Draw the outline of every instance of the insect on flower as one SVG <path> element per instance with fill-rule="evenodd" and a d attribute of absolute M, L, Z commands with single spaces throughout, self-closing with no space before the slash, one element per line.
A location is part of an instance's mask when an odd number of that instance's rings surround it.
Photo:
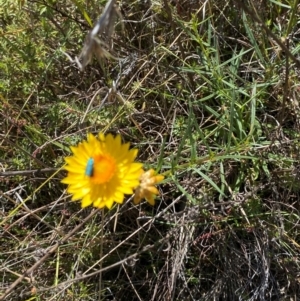
<path fill-rule="evenodd" d="M 97 208 L 102 208 L 106 207 L 110 209 L 114 203 L 121 204 L 124 202 L 125 196 L 133 193 L 140 183 L 140 178 L 143 172 L 143 164 L 135 161 L 138 153 L 138 149 L 130 148 L 130 143 L 123 143 L 120 135 L 116 135 L 100 133 L 96 136 L 88 132 L 87 139 L 81 142 L 76 146 L 71 146 L 72 155 L 65 158 L 66 164 L 65 168 L 68 172 L 67 176 L 61 182 L 68 185 L 67 191 L 72 195 L 72 201 L 81 200 L 82 207 L 86 207 L 92 205 Z"/>
<path fill-rule="evenodd" d="M 85 173 L 86 176 L 91 177 L 93 176 L 94 168 L 94 160 L 93 158 L 89 158 L 86 166 Z"/>

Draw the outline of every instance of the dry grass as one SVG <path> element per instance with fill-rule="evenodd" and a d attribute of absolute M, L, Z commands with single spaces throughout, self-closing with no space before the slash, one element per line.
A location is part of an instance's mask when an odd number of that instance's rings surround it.
<path fill-rule="evenodd" d="M 124 21 L 117 21 L 112 39 L 110 54 L 117 59 L 94 59 L 82 73 L 62 52 L 73 58 L 80 53 L 88 27 L 88 17 L 95 21 L 106 1 L 91 1 L 89 8 L 81 1 L 19 1 L 19 6 L 0 1 L 2 30 L 0 74 L 4 81 L 0 83 L 1 103 L 1 163 L 0 184 L 1 193 L 0 234 L 0 300 L 159 300 L 296 300 L 300 293 L 299 230 L 299 87 L 297 6 L 266 1 L 207 1 L 120 1 L 119 6 Z M 154 208 L 144 204 L 135 207 L 130 201 L 110 211 L 80 209 L 79 203 L 71 203 L 61 183 L 63 158 L 69 154 L 69 147 L 84 138 L 87 132 L 117 132 L 139 149 L 139 160 L 149 166 L 159 169 L 167 175 L 164 183 L 160 185 L 161 197 Z"/>

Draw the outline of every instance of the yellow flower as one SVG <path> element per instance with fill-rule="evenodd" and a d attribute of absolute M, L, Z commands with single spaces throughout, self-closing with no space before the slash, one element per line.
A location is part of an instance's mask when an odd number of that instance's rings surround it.
<path fill-rule="evenodd" d="M 136 204 L 140 203 L 141 200 L 145 198 L 151 205 L 155 205 L 155 196 L 159 194 L 158 190 L 154 185 L 160 182 L 164 179 L 164 176 L 160 175 L 156 175 L 155 170 L 151 169 L 146 172 L 143 173 L 140 178 L 140 184 L 138 188 L 136 189 L 134 199 L 134 203 Z"/>
<path fill-rule="evenodd" d="M 93 134 L 89 133 L 86 141 L 81 142 L 77 147 L 71 147 L 71 151 L 73 152 L 73 156 L 65 158 L 67 164 L 65 168 L 69 173 L 61 182 L 69 185 L 67 190 L 72 195 L 72 200 L 82 200 L 82 208 L 91 205 L 98 208 L 106 207 L 110 209 L 114 202 L 121 204 L 123 203 L 125 194 L 132 194 L 134 190 L 139 184 L 139 179 L 143 171 L 141 163 L 134 162 L 138 152 L 138 149 L 129 149 L 130 145 L 129 143 L 122 144 L 120 135 L 114 136 L 110 134 L 106 135 L 100 132 L 97 139 Z"/>

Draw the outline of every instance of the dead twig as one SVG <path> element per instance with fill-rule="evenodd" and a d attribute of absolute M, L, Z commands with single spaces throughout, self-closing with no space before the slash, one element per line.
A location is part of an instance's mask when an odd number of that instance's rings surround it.
<path fill-rule="evenodd" d="M 83 71 L 90 62 L 94 54 L 99 62 L 103 57 L 115 58 L 104 48 L 110 48 L 106 43 L 99 39 L 98 35 L 105 35 L 107 40 L 110 40 L 114 30 L 114 22 L 117 15 L 122 19 L 121 13 L 115 4 L 115 0 L 109 0 L 106 5 L 103 12 L 92 30 L 88 34 L 85 40 L 84 46 L 78 58 L 76 56 L 74 61 L 68 54 L 64 52 L 71 62 L 76 62 L 80 70 Z"/>

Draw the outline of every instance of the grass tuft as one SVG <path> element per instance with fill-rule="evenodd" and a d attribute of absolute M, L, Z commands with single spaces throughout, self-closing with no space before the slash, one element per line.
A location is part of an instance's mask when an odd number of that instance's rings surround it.
<path fill-rule="evenodd" d="M 299 33 L 297 1 L 121 1 L 117 4 L 124 20 L 117 18 L 110 46 L 111 58 L 93 59 L 83 72 L 66 57 L 65 52 L 72 58 L 80 54 L 86 34 L 103 10 L 107 1 L 67 1 L 0 1 L 0 54 L 0 116 L 1 139 L 0 148 L 0 195 L 1 201 L 0 226 L 0 300 L 196 300 L 296 300 L 299 295 L 300 206 L 299 137 L 300 128 L 298 39 Z M 78 202 L 71 202 L 60 180 L 66 175 L 62 169 L 65 157 L 70 155 L 69 147 L 86 138 L 87 132 L 117 132 L 139 150 L 139 161 L 165 174 L 165 181 L 159 187 L 161 196 L 154 207 L 145 204 L 134 206 L 130 201 L 109 211 L 98 211 L 91 208 L 81 209 Z"/>

